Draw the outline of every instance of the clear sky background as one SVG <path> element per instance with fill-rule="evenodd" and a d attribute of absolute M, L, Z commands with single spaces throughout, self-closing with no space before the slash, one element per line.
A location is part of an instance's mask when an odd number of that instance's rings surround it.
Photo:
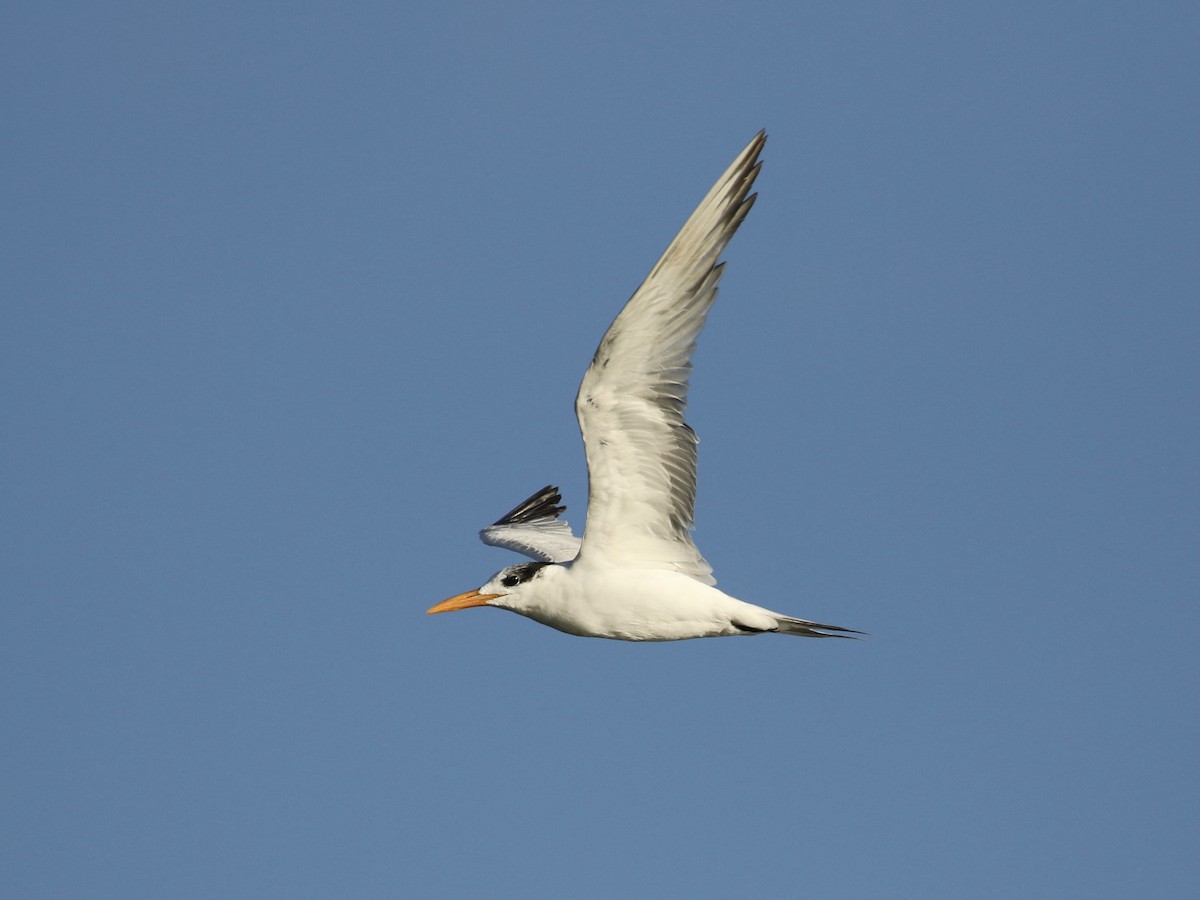
<path fill-rule="evenodd" d="M 6 3 L 0 17 L 4 125 L 0 352 L 2 503 L 0 894 L 6 898 L 1194 897 L 1200 889 L 1197 688 L 1200 677 L 1198 75 L 1200 15 L 1193 3 L 639 3 Z M 766 637 L 642 645 L 572 638 L 495 609 L 426 618 L 424 610 L 519 558 L 478 543 L 475 532 L 544 483 L 561 484 L 573 524 L 583 525 L 587 481 L 571 401 L 600 335 L 709 185 L 759 127 L 769 131 L 758 204 L 729 249 L 721 295 L 698 350 L 689 419 L 702 438 L 697 540 L 727 592 L 786 612 L 871 632 L 862 643 Z"/>

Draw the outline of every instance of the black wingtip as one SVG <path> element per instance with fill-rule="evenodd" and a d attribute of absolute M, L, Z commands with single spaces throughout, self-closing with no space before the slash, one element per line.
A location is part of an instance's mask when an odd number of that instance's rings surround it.
<path fill-rule="evenodd" d="M 866 632 L 812 621 L 781 616 L 778 620 L 780 632 L 808 637 L 833 638 L 851 639 L 859 640 L 870 635 Z"/>
<path fill-rule="evenodd" d="M 556 519 L 567 509 L 561 502 L 561 496 L 557 487 L 552 485 L 547 485 L 508 512 L 493 524 L 497 526 L 519 524 L 539 519 L 551 518 Z"/>
<path fill-rule="evenodd" d="M 865 636 L 863 637 L 870 636 L 868 632 L 852 629 L 829 625 L 814 623 L 816 627 L 824 630 L 837 632 Z"/>
<path fill-rule="evenodd" d="M 827 625 L 816 625 L 817 629 L 826 633 L 819 634 L 822 637 L 829 637 L 856 640 L 861 640 L 870 636 L 869 633 L 853 629 Z"/>

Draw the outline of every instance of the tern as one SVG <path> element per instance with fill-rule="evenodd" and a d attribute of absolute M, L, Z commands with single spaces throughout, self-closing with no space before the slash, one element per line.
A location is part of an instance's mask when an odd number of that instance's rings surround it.
<path fill-rule="evenodd" d="M 547 485 L 479 534 L 485 543 L 519 552 L 534 561 L 505 567 L 482 586 L 447 599 L 428 610 L 430 614 L 487 606 L 509 610 L 572 635 L 632 641 L 661 641 L 768 633 L 816 637 L 848 637 L 861 632 L 787 616 L 733 597 L 716 588 L 711 569 L 691 537 L 697 481 L 697 437 L 684 419 L 693 350 L 714 301 L 724 265 L 718 259 L 757 198 L 749 192 L 760 170 L 765 133 L 759 131 L 712 187 L 603 336 L 579 388 L 575 407 L 587 459 L 589 501 L 582 539 L 562 520 L 559 490 Z"/>

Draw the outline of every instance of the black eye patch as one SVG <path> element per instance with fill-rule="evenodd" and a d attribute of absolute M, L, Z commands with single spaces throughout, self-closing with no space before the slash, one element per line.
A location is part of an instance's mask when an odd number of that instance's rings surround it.
<path fill-rule="evenodd" d="M 514 587 L 519 584 L 527 582 L 534 577 L 539 570 L 549 564 L 544 562 L 530 562 L 513 568 L 510 572 L 501 579 L 502 586 L 509 587 Z"/>

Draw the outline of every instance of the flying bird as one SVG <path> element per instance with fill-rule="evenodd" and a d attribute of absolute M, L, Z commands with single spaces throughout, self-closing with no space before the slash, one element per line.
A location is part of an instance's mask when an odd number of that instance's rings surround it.
<path fill-rule="evenodd" d="M 691 539 L 697 478 L 697 437 L 684 418 L 693 349 L 716 295 L 724 264 L 717 260 L 757 198 L 749 192 L 759 172 L 766 135 L 761 131 L 742 151 L 707 194 L 605 333 L 582 380 L 575 405 L 588 464 L 589 502 L 582 539 L 559 517 L 564 510 L 557 488 L 547 486 L 480 533 L 485 543 L 517 551 L 534 561 L 503 568 L 481 587 L 452 597 L 427 610 L 431 614 L 484 606 L 504 608 L 573 635 L 633 641 L 663 641 L 772 632 L 810 637 L 846 637 L 861 632 L 788 616 L 729 596 L 715 587 L 712 570 Z"/>

